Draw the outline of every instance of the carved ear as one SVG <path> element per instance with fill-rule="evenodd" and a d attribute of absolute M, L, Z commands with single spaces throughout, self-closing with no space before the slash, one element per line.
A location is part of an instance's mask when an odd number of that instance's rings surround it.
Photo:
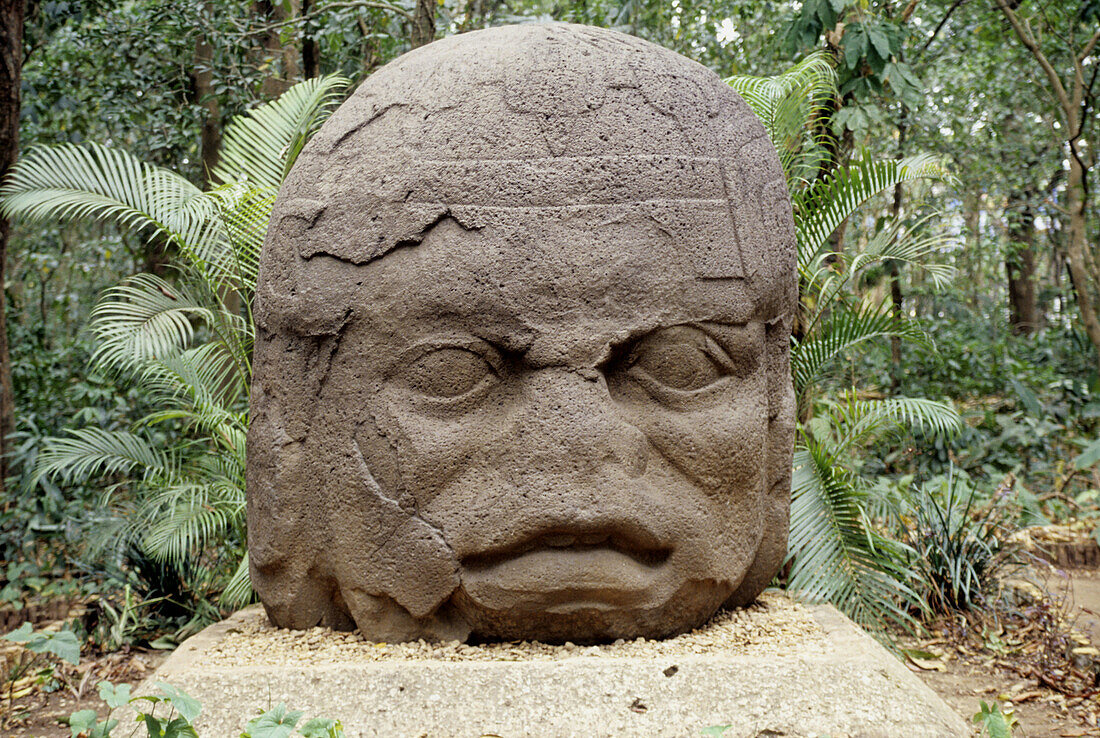
<path fill-rule="evenodd" d="M 258 370 L 252 393 L 252 411 L 247 444 L 247 529 L 252 585 L 264 604 L 271 621 L 280 626 L 300 629 L 321 625 L 344 629 L 352 629 L 351 619 L 333 602 L 334 583 L 318 573 L 319 552 L 324 543 L 322 509 L 316 504 L 315 479 L 307 445 L 312 409 L 302 395 L 314 396 L 334 341 L 314 341 L 290 335 L 268 336 L 257 342 L 253 364 Z M 286 377 L 298 377 L 290 383 Z"/>
<path fill-rule="evenodd" d="M 789 316 L 782 316 L 766 324 L 765 365 L 769 415 L 765 445 L 765 493 L 763 497 L 763 535 L 755 557 L 737 589 L 725 603 L 725 607 L 740 607 L 750 604 L 767 586 L 782 566 L 786 556 L 789 525 L 791 472 L 795 426 L 795 401 L 790 372 L 789 345 L 791 320 Z"/>
<path fill-rule="evenodd" d="M 769 422 L 782 413 L 787 413 L 793 417 L 794 409 L 794 400 L 790 360 L 790 344 L 793 316 L 789 315 L 780 315 L 765 324 L 766 387 Z"/>

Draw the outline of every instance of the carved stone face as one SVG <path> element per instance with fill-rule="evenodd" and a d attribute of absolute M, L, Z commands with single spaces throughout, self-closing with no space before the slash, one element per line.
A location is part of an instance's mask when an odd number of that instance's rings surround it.
<path fill-rule="evenodd" d="M 774 152 L 742 102 L 710 72 L 667 51 L 613 32 L 557 24 L 495 29 L 434 43 L 378 72 L 340 109 L 304 151 L 281 192 L 261 264 L 249 457 L 249 518 L 253 581 L 277 625 L 353 627 L 376 639 L 482 637 L 580 641 L 666 635 L 697 626 L 726 601 L 739 605 L 752 600 L 776 572 L 785 549 L 793 420 L 787 351 L 794 294 L 793 243 L 789 206 Z M 562 58 L 577 79 L 559 79 Z"/>

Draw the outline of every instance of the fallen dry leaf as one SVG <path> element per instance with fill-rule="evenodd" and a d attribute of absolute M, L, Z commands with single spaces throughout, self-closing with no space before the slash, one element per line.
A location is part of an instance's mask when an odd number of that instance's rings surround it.
<path fill-rule="evenodd" d="M 922 670 L 944 672 L 946 671 L 946 666 L 941 660 L 935 659 L 925 659 L 909 657 L 909 661 L 918 667 Z"/>

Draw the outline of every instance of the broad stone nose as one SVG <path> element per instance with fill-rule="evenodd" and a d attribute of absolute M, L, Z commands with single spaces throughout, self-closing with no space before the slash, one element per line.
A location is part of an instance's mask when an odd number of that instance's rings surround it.
<path fill-rule="evenodd" d="M 559 368 L 544 368 L 531 371 L 519 410 L 513 416 L 505 433 L 506 441 L 519 469 L 559 473 L 570 471 L 587 478 L 576 480 L 588 486 L 597 478 L 618 473 L 634 479 L 646 471 L 649 446 L 646 436 L 637 428 L 626 422 L 609 392 L 603 376 L 597 371 L 581 371 Z"/>

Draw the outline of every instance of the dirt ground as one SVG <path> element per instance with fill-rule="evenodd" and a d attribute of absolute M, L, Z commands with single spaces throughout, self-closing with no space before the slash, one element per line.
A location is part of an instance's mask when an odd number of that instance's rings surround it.
<path fill-rule="evenodd" d="M 913 644 L 937 653 L 942 658 L 923 664 L 926 668 L 910 665 L 920 678 L 968 721 L 980 709 L 980 701 L 997 701 L 1013 710 L 1019 725 L 1014 735 L 1018 738 L 1065 738 L 1100 735 L 1096 720 L 1100 701 L 1071 698 L 1041 686 L 1034 680 L 1022 676 L 1009 661 L 988 650 L 976 651 L 953 647 L 941 640 L 932 638 Z M 69 738 L 70 731 L 65 721 L 70 714 L 81 709 L 97 709 L 104 717 L 105 709 L 94 687 L 101 679 L 136 684 L 155 669 L 167 655 L 164 651 L 134 651 L 111 654 L 99 659 L 87 661 L 67 676 L 67 684 L 57 691 L 47 694 L 36 694 L 18 701 L 15 721 L 0 733 L 3 738 Z M 1044 584 L 1057 598 L 1064 598 L 1063 605 L 1075 628 L 1088 636 L 1092 645 L 1100 646 L 1100 571 L 1053 572 Z M 0 703 L 0 716 L 8 706 Z"/>
<path fill-rule="evenodd" d="M 1100 729 L 1072 710 L 1067 700 L 1048 690 L 1042 690 L 1007 669 L 986 666 L 984 662 L 969 662 L 954 660 L 947 663 L 947 671 L 919 671 L 920 678 L 965 719 L 969 721 L 980 708 L 980 701 L 1012 702 L 1015 716 L 1019 724 L 1013 735 L 1019 738 L 1056 738 L 1076 736 L 1100 736 Z M 974 736 L 981 734 L 975 725 Z"/>
<path fill-rule="evenodd" d="M 1069 698 L 1042 687 L 1034 680 L 1024 678 L 1016 671 L 1003 665 L 1006 661 L 987 652 L 967 654 L 945 649 L 944 670 L 911 668 L 958 713 L 968 720 L 980 709 L 980 701 L 998 701 L 1004 706 L 1011 706 L 1019 724 L 1013 736 L 1025 738 L 1067 738 L 1077 736 L 1100 736 L 1100 729 L 1096 722 L 1098 702 Z M 1063 605 L 1074 627 L 1087 635 L 1092 646 L 1100 646 L 1100 571 L 1092 570 L 1056 571 L 1049 574 L 1044 583 L 1056 598 L 1063 598 Z"/>
<path fill-rule="evenodd" d="M 135 685 L 151 673 L 167 656 L 169 652 L 140 650 L 109 654 L 99 659 L 85 661 L 78 667 L 65 674 L 67 684 L 52 693 L 36 693 L 17 701 L 8 726 L 0 730 L 0 738 L 70 738 L 71 732 L 67 720 L 73 712 L 86 709 L 96 709 L 102 719 L 106 717 L 107 709 L 97 693 L 96 684 L 105 679 L 117 685 L 124 683 Z M 6 702 L 0 705 L 0 717 L 5 716 L 8 709 Z M 121 735 L 129 735 L 129 731 L 124 731 Z"/>

